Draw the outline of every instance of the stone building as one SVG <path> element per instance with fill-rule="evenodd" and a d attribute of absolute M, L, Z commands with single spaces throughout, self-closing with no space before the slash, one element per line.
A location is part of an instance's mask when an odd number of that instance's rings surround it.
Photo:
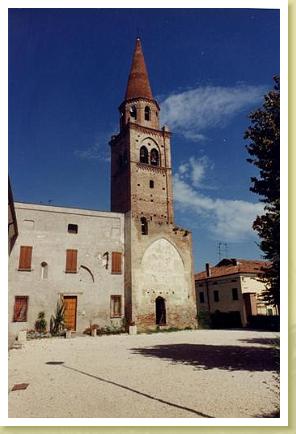
<path fill-rule="evenodd" d="M 206 312 L 212 315 L 216 313 L 227 313 L 230 315 L 224 319 L 229 322 L 229 326 L 246 326 L 248 323 L 248 318 L 260 315 L 277 315 L 276 309 L 272 306 L 267 304 L 260 299 L 260 296 L 265 287 L 264 281 L 263 283 L 258 274 L 262 273 L 262 267 L 268 265 L 266 261 L 238 259 L 224 259 L 215 266 L 211 267 L 206 263 L 206 270 L 195 274 L 195 284 L 198 309 L 198 314 Z"/>
<path fill-rule="evenodd" d="M 120 106 L 120 132 L 111 138 L 111 213 L 38 205 L 17 203 L 15 207 L 19 226 L 19 237 L 10 259 L 9 314 L 14 332 L 21 328 L 32 328 L 39 312 L 43 310 L 52 313 L 59 296 L 63 297 L 66 304 L 67 327 L 79 331 L 88 327 L 90 322 L 102 325 L 117 324 L 124 319 L 127 325 L 136 325 L 139 330 L 154 329 L 158 327 L 196 327 L 196 305 L 194 285 L 191 232 L 174 225 L 170 139 L 171 135 L 167 127 L 159 127 L 159 105 L 153 97 L 144 60 L 140 39 L 137 38 L 124 100 Z"/>

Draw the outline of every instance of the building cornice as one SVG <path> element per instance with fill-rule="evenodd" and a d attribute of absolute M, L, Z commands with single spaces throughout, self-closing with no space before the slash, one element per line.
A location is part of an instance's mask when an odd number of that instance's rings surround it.
<path fill-rule="evenodd" d="M 138 130 L 147 134 L 158 136 L 165 136 L 166 138 L 170 138 L 172 133 L 170 131 L 166 131 L 164 128 L 160 130 L 151 128 L 137 124 L 138 123 L 129 123 L 128 126 L 130 126 L 131 129 Z"/>

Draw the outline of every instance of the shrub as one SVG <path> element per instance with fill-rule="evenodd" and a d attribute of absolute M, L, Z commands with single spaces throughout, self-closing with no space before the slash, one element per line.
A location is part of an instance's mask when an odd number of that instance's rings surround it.
<path fill-rule="evenodd" d="M 51 335 L 55 336 L 59 335 L 64 332 L 64 316 L 65 306 L 63 301 L 61 297 L 57 303 L 55 316 L 53 315 L 51 316 L 50 323 L 50 331 Z"/>
<path fill-rule="evenodd" d="M 200 311 L 197 316 L 198 323 L 198 327 L 201 329 L 210 329 L 212 325 L 211 317 L 208 311 Z"/>
<path fill-rule="evenodd" d="M 40 333 L 45 333 L 46 331 L 47 326 L 47 322 L 45 319 L 45 313 L 46 312 L 42 311 L 38 313 L 38 318 L 35 323 L 35 330 Z"/>

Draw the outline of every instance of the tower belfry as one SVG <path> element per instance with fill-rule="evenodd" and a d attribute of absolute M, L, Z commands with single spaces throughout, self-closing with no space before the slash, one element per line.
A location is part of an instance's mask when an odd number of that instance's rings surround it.
<path fill-rule="evenodd" d="M 170 133 L 167 128 L 159 128 L 159 105 L 153 97 L 144 58 L 140 39 L 137 38 L 124 100 L 119 108 L 120 114 L 120 133 L 111 140 L 112 175 L 111 190 L 111 211 L 124 212 L 131 211 L 134 217 L 144 217 L 150 221 L 156 221 L 168 223 L 173 223 L 172 180 L 170 141 Z"/>
<path fill-rule="evenodd" d="M 125 313 L 128 320 L 134 322 L 142 329 L 158 326 L 192 326 L 195 321 L 195 302 L 193 280 L 191 235 L 189 231 L 174 227 L 172 176 L 170 139 L 171 135 L 167 127 L 160 127 L 159 116 L 160 108 L 152 93 L 140 39 L 137 37 L 124 99 L 119 107 L 120 117 L 120 126 L 119 133 L 111 138 L 111 211 L 125 213 L 125 240 L 126 244 L 125 261 Z"/>

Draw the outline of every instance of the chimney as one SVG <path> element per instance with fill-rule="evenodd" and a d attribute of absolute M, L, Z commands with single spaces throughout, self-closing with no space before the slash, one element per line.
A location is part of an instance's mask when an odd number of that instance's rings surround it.
<path fill-rule="evenodd" d="M 208 263 L 206 263 L 206 274 L 207 278 L 210 278 L 211 277 L 211 273 L 210 264 Z"/>

